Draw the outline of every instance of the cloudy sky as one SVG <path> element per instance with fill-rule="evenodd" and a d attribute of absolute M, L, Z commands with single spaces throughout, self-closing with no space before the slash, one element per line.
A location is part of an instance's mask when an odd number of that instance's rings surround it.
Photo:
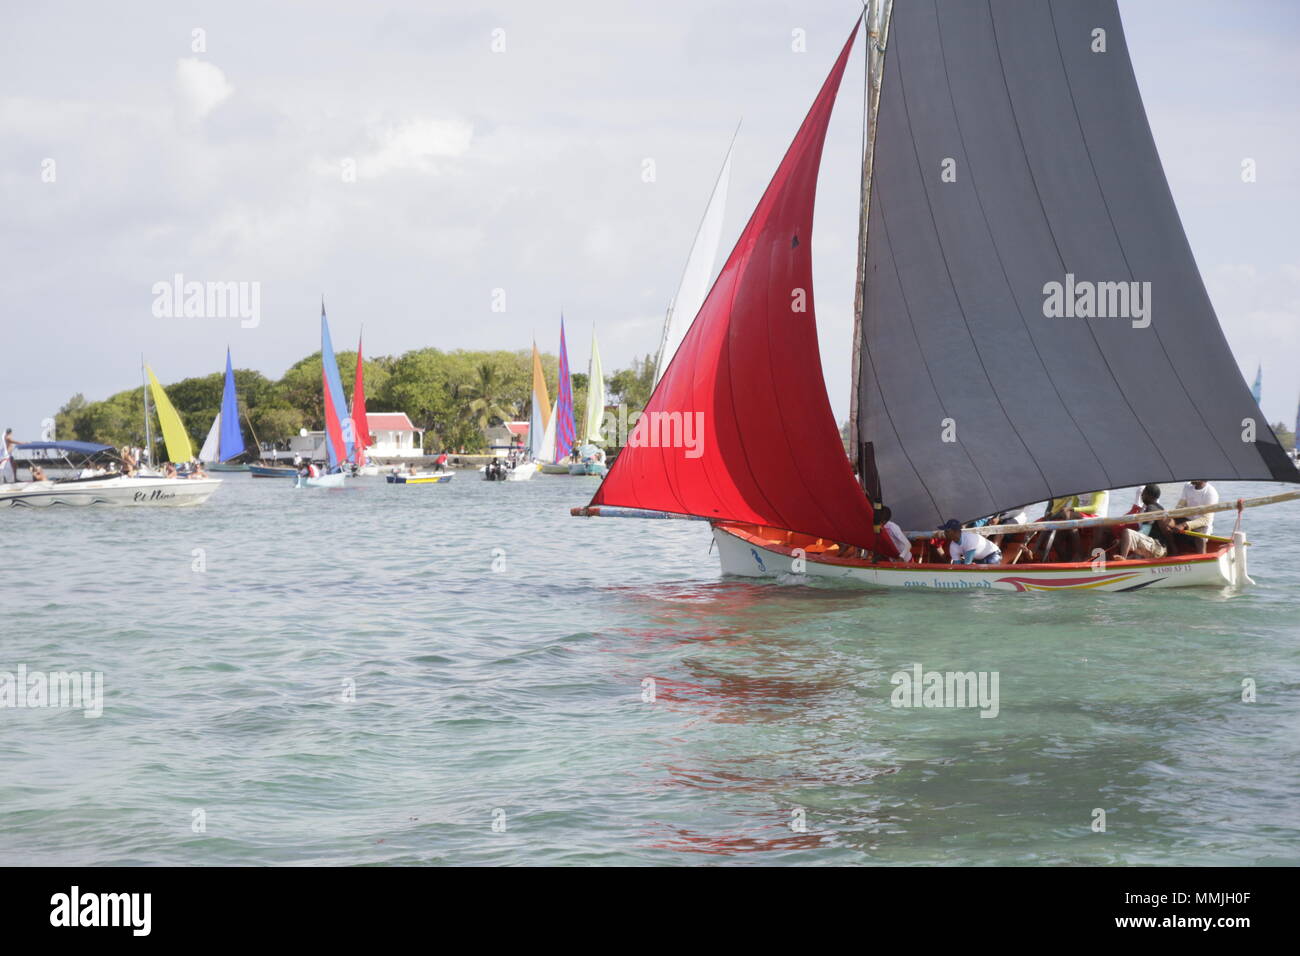
<path fill-rule="evenodd" d="M 590 326 L 598 328 L 607 372 L 657 348 L 664 313 L 731 133 L 741 117 L 723 254 L 746 219 L 851 27 L 859 0 L 494 3 L 55 3 L 7 5 L 0 37 L 0 418 L 26 439 L 76 391 L 94 400 L 139 383 L 142 352 L 164 382 L 220 370 L 228 344 L 237 364 L 274 376 L 318 346 L 318 297 L 326 295 L 337 347 L 351 347 L 363 322 L 368 354 L 416 348 L 527 348 L 534 333 L 543 349 L 557 349 L 559 310 L 564 309 L 575 368 L 584 368 Z M 1121 0 L 1129 41 L 1155 136 L 1199 264 L 1239 362 L 1250 378 L 1262 361 L 1268 419 L 1293 421 L 1300 389 L 1300 57 L 1300 4 L 1256 0 Z M 847 76 L 826 146 L 814 237 L 817 303 L 826 380 L 838 416 L 847 416 L 862 75 L 859 50 Z M 179 273 L 188 280 L 260 282 L 261 322 L 247 329 L 235 318 L 158 318 L 152 288 Z M 1257 182 L 1241 182 L 1242 159 L 1256 160 Z M 806 53 L 791 50 L 794 30 L 806 32 Z M 492 311 L 496 289 L 505 290 L 505 312 Z"/>

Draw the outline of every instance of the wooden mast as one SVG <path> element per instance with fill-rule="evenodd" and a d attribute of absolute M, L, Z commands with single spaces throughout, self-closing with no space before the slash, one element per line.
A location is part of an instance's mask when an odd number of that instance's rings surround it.
<path fill-rule="evenodd" d="M 873 460 L 864 462 L 862 451 L 859 429 L 860 364 L 862 357 L 862 318 L 865 288 L 865 262 L 874 152 L 879 102 L 892 0 L 866 0 L 865 10 L 867 51 L 865 69 L 865 111 L 860 199 L 860 211 L 852 344 L 849 437 L 850 457 L 875 508 L 879 509 L 881 493 Z"/>

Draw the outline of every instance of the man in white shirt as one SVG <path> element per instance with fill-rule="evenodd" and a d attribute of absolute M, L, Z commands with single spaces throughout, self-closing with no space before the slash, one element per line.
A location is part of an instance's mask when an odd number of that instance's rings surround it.
<path fill-rule="evenodd" d="M 951 519 L 943 525 L 944 536 L 947 542 L 952 563 L 965 564 L 1000 564 L 1002 559 L 1001 551 L 984 536 L 962 528 L 960 523 L 955 519 Z"/>
<path fill-rule="evenodd" d="M 1215 505 L 1220 501 L 1218 491 L 1206 480 L 1195 480 L 1185 483 L 1175 508 Z M 1207 535 L 1213 534 L 1214 514 L 1204 514 L 1185 518 L 1173 519 L 1174 529 L 1181 531 L 1192 531 Z M 1196 550 L 1202 553 L 1206 551 L 1206 538 L 1193 537 L 1181 539 L 1185 542 L 1189 540 L 1196 542 Z"/>
<path fill-rule="evenodd" d="M 885 559 L 889 561 L 908 562 L 912 561 L 911 543 L 898 524 L 892 521 L 892 513 L 888 507 L 882 505 L 876 514 L 885 534 L 894 544 L 898 552 L 898 557 Z"/>
<path fill-rule="evenodd" d="M 1176 508 L 1214 505 L 1219 503 L 1219 495 L 1216 488 L 1204 480 L 1193 480 L 1185 484 L 1180 495 Z M 1210 535 L 1213 530 L 1214 514 L 1206 514 L 1176 521 L 1182 530 L 1199 531 Z"/>

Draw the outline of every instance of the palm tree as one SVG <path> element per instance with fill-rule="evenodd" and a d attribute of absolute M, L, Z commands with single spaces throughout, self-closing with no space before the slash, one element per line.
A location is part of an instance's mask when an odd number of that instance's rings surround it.
<path fill-rule="evenodd" d="M 476 367 L 476 381 L 461 384 L 456 387 L 456 397 L 460 399 L 469 398 L 469 403 L 465 406 L 463 415 L 481 431 L 485 431 L 491 424 L 493 420 L 505 421 L 511 418 L 514 411 L 503 404 L 501 394 L 504 385 L 499 367 L 492 362 L 483 362 Z"/>

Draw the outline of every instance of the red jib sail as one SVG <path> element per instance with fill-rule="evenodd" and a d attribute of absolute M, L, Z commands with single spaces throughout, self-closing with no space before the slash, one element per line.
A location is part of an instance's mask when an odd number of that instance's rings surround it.
<path fill-rule="evenodd" d="M 825 389 L 818 345 L 812 287 L 811 234 L 818 169 L 830 115 L 857 32 L 857 25 L 650 401 L 592 502 L 771 526 L 895 554 L 887 537 L 874 534 L 871 507 L 852 473 Z"/>
<path fill-rule="evenodd" d="M 367 464 L 365 449 L 373 444 L 368 425 L 364 384 L 362 341 L 359 335 L 355 374 L 352 410 L 351 414 L 354 432 L 354 450 L 355 462 L 359 467 Z"/>

